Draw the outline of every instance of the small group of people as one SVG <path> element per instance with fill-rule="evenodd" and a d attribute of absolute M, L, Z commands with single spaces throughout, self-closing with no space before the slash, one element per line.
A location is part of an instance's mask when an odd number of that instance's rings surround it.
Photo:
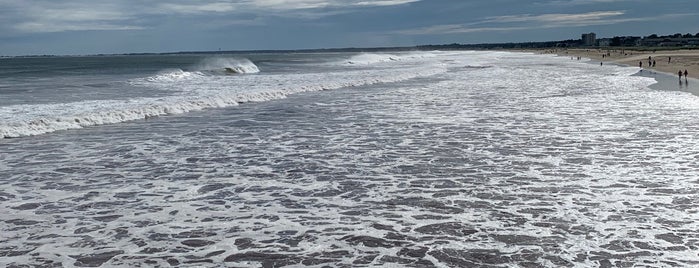
<path fill-rule="evenodd" d="M 654 59 L 653 61 L 649 61 L 648 64 L 649 69 L 651 67 L 655 67 L 656 65 L 656 63 Z M 641 61 L 639 61 L 639 68 L 643 68 L 643 62 Z"/>
<path fill-rule="evenodd" d="M 652 67 L 654 68 L 656 66 L 656 62 L 650 55 L 648 58 L 648 66 L 649 68 Z M 643 68 L 643 62 L 641 61 L 639 61 L 639 68 Z"/>
<path fill-rule="evenodd" d="M 688 71 L 685 69 L 683 73 L 682 70 L 679 70 L 678 73 L 679 78 L 681 81 L 683 74 L 685 78 L 685 81 L 688 77 Z"/>

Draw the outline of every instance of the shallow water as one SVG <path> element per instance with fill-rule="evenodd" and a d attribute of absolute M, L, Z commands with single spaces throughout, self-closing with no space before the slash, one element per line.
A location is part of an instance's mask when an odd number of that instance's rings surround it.
<path fill-rule="evenodd" d="M 462 267 L 691 267 L 699 264 L 697 202 L 699 195 L 697 153 L 699 100 L 686 92 L 649 90 L 652 79 L 632 75 L 633 68 L 589 65 L 560 58 L 522 54 L 483 52 L 441 55 L 437 63 L 446 71 L 411 79 L 292 94 L 279 99 L 27 137 L 0 140 L 0 203 L 0 265 L 33 264 L 47 266 L 261 265 L 269 268 L 288 265 L 353 267 L 357 266 Z"/>

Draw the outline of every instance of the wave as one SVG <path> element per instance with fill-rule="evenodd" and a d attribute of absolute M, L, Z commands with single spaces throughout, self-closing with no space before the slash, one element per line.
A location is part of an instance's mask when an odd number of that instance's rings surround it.
<path fill-rule="evenodd" d="M 370 71 L 351 71 L 309 74 L 253 76 L 215 76 L 205 75 L 202 71 L 188 72 L 181 70 L 168 70 L 158 75 L 135 81 L 133 85 L 161 88 L 169 88 L 178 92 L 174 95 L 162 97 L 139 98 L 124 100 L 107 100 L 85 101 L 70 103 L 35 105 L 20 105 L 0 107 L 0 114 L 15 115 L 0 123 L 0 138 L 11 138 L 43 134 L 61 130 L 76 129 L 97 125 L 110 124 L 207 109 L 227 107 L 249 102 L 257 102 L 284 98 L 289 95 L 302 92 L 326 90 L 383 83 L 397 82 L 420 77 L 424 77 L 446 72 L 446 67 L 438 67 L 431 68 L 415 67 L 392 72 Z"/>
<path fill-rule="evenodd" d="M 353 65 L 368 65 L 380 63 L 392 62 L 423 59 L 437 56 L 433 53 L 429 52 L 412 52 L 414 53 L 397 54 L 375 53 L 362 53 L 351 57 L 343 62 L 344 64 Z"/>
<path fill-rule="evenodd" d="M 219 74 L 223 73 L 228 74 L 244 74 L 259 73 L 260 71 L 257 65 L 248 59 L 244 58 L 208 58 L 201 61 L 195 68 L 197 71 L 214 73 L 215 74 Z"/>
<path fill-rule="evenodd" d="M 244 74 L 260 73 L 258 66 L 248 59 L 244 58 L 207 58 L 193 66 L 192 70 L 186 71 L 182 69 L 166 69 L 159 72 L 155 75 L 140 80 L 151 82 L 173 82 L 198 79 L 204 76 L 219 75 Z"/>
<path fill-rule="evenodd" d="M 207 58 L 192 67 L 191 70 L 186 71 L 182 69 L 165 69 L 152 76 L 139 79 L 133 79 L 128 83 L 135 86 L 147 86 L 153 83 L 169 83 L 199 80 L 208 76 L 243 74 L 252 74 L 260 72 L 259 68 L 253 62 L 248 59 L 228 58 Z M 166 90 L 171 90 L 174 88 L 169 88 Z"/>
<path fill-rule="evenodd" d="M 201 72 L 191 72 L 185 71 L 181 69 L 166 69 L 159 72 L 156 75 L 148 77 L 143 80 L 153 82 L 173 82 L 193 79 L 198 78 L 205 75 Z"/>

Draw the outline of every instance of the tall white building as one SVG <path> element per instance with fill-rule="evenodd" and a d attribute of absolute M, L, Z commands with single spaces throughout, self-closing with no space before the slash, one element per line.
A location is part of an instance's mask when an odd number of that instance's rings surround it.
<path fill-rule="evenodd" d="M 584 46 L 595 46 L 596 42 L 596 34 L 594 33 L 585 33 L 587 34 L 582 34 L 582 42 Z"/>

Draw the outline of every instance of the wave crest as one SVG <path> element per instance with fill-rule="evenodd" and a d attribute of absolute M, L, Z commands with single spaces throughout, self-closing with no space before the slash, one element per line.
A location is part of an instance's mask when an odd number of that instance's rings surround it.
<path fill-rule="evenodd" d="M 206 109 L 227 107 L 249 102 L 258 102 L 284 98 L 292 94 L 303 92 L 327 90 L 381 83 L 397 82 L 447 72 L 446 68 L 431 68 L 413 67 L 394 73 L 359 71 L 275 76 L 266 78 L 263 76 L 243 77 L 212 76 L 179 70 L 171 70 L 150 78 L 155 81 L 139 80 L 131 84 L 178 91 L 176 95 L 164 97 L 142 98 L 123 100 L 105 100 L 43 105 L 23 105 L 0 107 L 0 114 L 15 115 L 4 122 L 0 121 L 0 139 L 36 135 L 62 130 L 82 128 L 97 125 L 110 124 L 174 114 L 178 114 Z M 232 79 L 246 83 L 231 86 Z M 190 79 L 184 82 L 176 79 Z M 279 79 L 286 82 L 279 85 Z M 198 75 L 199 79 L 191 79 Z"/>
<path fill-rule="evenodd" d="M 260 71 L 257 65 L 248 59 L 244 58 L 208 58 L 203 60 L 197 65 L 195 69 L 199 71 L 207 72 L 211 72 L 215 74 L 228 73 L 246 74 L 259 73 Z"/>
<path fill-rule="evenodd" d="M 345 64 L 354 65 L 369 65 L 373 64 L 391 62 L 411 60 L 421 59 L 434 57 L 437 56 L 433 53 L 427 52 L 419 52 L 417 53 L 396 54 L 376 53 L 362 53 L 351 57 L 344 62 Z"/>
<path fill-rule="evenodd" d="M 150 82 L 173 82 L 191 79 L 203 76 L 202 72 L 189 72 L 179 69 L 166 69 L 153 76 L 144 79 Z"/>

